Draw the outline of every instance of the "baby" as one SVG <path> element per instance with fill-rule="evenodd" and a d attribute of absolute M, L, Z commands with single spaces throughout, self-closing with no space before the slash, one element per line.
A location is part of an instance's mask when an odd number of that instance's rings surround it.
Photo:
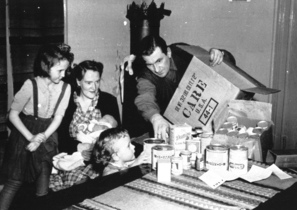
<path fill-rule="evenodd" d="M 78 129 L 77 140 L 81 142 L 77 145 L 77 151 L 81 153 L 85 161 L 89 161 L 90 159 L 91 152 L 94 144 L 100 135 L 102 131 L 106 130 L 106 129 L 115 127 L 118 125 L 116 120 L 110 115 L 104 115 L 101 119 L 97 120 L 93 120 L 88 124 L 80 124 L 78 125 Z"/>
<path fill-rule="evenodd" d="M 134 154 L 135 150 L 135 146 L 131 142 L 130 137 L 128 133 L 125 129 L 119 128 L 112 128 L 104 131 L 101 134 L 98 141 L 95 143 L 92 154 L 91 161 L 93 164 L 94 169 L 104 176 L 126 169 L 130 167 L 138 165 L 144 163 L 150 163 L 147 156 L 143 151 L 136 159 Z"/>

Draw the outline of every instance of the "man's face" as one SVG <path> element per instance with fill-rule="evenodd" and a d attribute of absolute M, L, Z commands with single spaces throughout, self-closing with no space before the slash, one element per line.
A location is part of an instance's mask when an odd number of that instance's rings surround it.
<path fill-rule="evenodd" d="M 158 46 L 151 55 L 147 56 L 142 56 L 145 63 L 148 69 L 153 72 L 157 76 L 162 78 L 166 76 L 169 71 L 170 65 L 170 60 L 168 55 L 164 54 L 160 48 Z"/>

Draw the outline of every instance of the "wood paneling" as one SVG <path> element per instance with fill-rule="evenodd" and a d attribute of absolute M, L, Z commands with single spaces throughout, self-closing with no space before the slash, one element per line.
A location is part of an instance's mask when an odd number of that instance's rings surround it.
<path fill-rule="evenodd" d="M 297 27 L 296 23 L 297 19 L 296 15 L 297 11 L 297 0 L 290 0 L 284 1 L 278 0 L 276 14 L 277 14 L 275 32 L 275 40 L 273 73 L 274 77 L 273 84 L 274 82 L 274 87 L 280 89 L 280 93 L 273 95 L 273 121 L 275 122 L 274 135 L 274 148 L 279 149 L 292 149 L 297 148 L 297 113 L 296 109 L 297 105 L 297 95 L 295 91 L 297 82 L 297 61 L 296 57 L 297 51 Z"/>

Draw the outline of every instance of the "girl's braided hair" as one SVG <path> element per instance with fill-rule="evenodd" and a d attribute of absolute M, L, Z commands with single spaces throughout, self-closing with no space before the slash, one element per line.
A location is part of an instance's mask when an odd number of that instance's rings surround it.
<path fill-rule="evenodd" d="M 114 144 L 119 140 L 125 137 L 129 136 L 128 131 L 122 128 L 118 127 L 116 128 L 107 129 L 100 134 L 99 138 L 94 145 L 91 157 L 91 162 L 93 165 L 93 169 L 102 175 L 104 169 L 112 159 L 112 155 L 118 151 L 114 151 Z"/>

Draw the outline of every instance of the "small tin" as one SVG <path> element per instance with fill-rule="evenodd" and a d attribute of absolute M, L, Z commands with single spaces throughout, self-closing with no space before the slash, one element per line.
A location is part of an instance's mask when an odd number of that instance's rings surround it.
<path fill-rule="evenodd" d="M 233 130 L 233 124 L 230 122 L 224 122 L 221 126 L 221 128 L 224 128 L 228 130 L 229 131 Z"/>
<path fill-rule="evenodd" d="M 238 145 L 230 147 L 229 154 L 229 171 L 239 175 L 247 173 L 248 169 L 248 148 L 244 146 L 241 145 Z"/>
<path fill-rule="evenodd" d="M 152 157 L 152 147 L 153 147 L 157 145 L 165 144 L 165 140 L 161 139 L 153 138 L 148 138 L 143 141 L 143 151 L 147 154 L 149 159 L 152 160 L 151 155 Z"/>
<path fill-rule="evenodd" d="M 205 150 L 208 145 L 210 145 L 211 140 L 212 142 L 213 137 L 213 133 L 211 132 L 204 132 L 200 135 L 201 147 L 201 153 L 204 154 L 205 154 Z"/>
<path fill-rule="evenodd" d="M 195 153 L 196 158 L 195 163 L 195 169 L 198 171 L 204 170 L 204 159 L 202 154 L 200 153 Z"/>
<path fill-rule="evenodd" d="M 183 158 L 180 156 L 175 156 L 171 157 L 171 173 L 174 175 L 181 175 L 183 172 Z"/>
<path fill-rule="evenodd" d="M 153 147 L 152 148 L 152 169 L 155 170 L 156 170 L 157 163 L 158 159 L 171 159 L 171 158 L 174 154 L 174 148 L 170 145 L 157 145 Z"/>
<path fill-rule="evenodd" d="M 181 150 L 180 156 L 182 157 L 183 161 L 183 169 L 187 170 L 191 168 L 191 152 L 187 150 L 183 150 L 182 152 Z"/>
<path fill-rule="evenodd" d="M 228 133 L 228 129 L 226 128 L 219 128 L 217 132 L 215 133 L 217 134 L 226 135 Z"/>
<path fill-rule="evenodd" d="M 257 123 L 257 127 L 260 127 L 264 129 L 262 130 L 266 130 L 268 128 L 269 124 L 267 121 L 260 121 Z"/>
<path fill-rule="evenodd" d="M 191 158 L 191 162 L 194 163 L 196 158 L 196 155 L 194 154 L 198 153 L 196 152 L 201 153 L 201 141 L 200 137 L 197 137 L 190 140 L 187 140 L 186 143 L 186 150 L 190 151 L 192 153 Z"/>
<path fill-rule="evenodd" d="M 228 147 L 224 145 L 220 144 L 211 144 L 213 145 L 208 145 L 206 148 L 206 158 L 205 167 L 208 171 L 210 169 L 223 170 L 227 170 L 228 168 Z"/>

